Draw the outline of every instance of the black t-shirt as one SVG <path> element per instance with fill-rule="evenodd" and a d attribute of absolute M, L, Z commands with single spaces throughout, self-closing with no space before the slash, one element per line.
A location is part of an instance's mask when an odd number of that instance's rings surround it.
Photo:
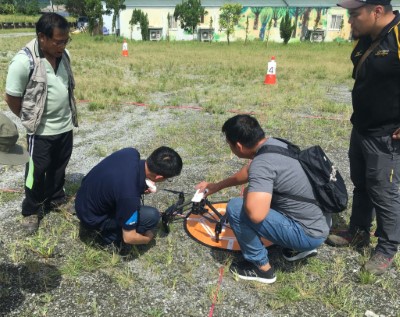
<path fill-rule="evenodd" d="M 351 55 L 351 59 L 354 65 L 353 76 L 355 79 L 354 87 L 352 91 L 353 113 L 351 120 L 354 127 L 359 133 L 380 136 L 387 135 L 393 133 L 396 128 L 400 127 L 400 56 L 399 49 L 400 42 L 399 27 L 400 19 L 399 12 L 395 11 L 395 17 L 393 21 L 382 30 L 380 43 L 368 56 L 361 66 L 356 79 L 355 72 L 357 65 L 365 51 L 371 46 L 371 40 L 369 36 L 360 38 Z"/>
<path fill-rule="evenodd" d="M 119 225 L 126 230 L 131 230 L 135 229 L 139 220 L 139 213 L 141 202 L 141 196 L 144 192 L 145 188 L 145 161 L 140 159 L 140 154 L 135 148 L 125 148 L 110 155 L 93 168 L 84 178 L 76 198 L 76 209 L 78 217 L 87 225 L 94 228 L 98 227 L 106 218 L 116 218 Z"/>

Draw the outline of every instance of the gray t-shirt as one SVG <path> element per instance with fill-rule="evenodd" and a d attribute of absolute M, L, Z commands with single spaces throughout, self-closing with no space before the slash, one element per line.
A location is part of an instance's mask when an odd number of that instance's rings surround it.
<path fill-rule="evenodd" d="M 251 163 L 249 169 L 249 181 L 248 192 L 264 192 L 272 194 L 271 208 L 291 218 L 301 224 L 308 235 L 317 238 L 326 237 L 329 233 L 330 215 L 324 214 L 320 208 L 314 204 L 291 199 L 278 195 L 274 195 L 273 192 L 286 193 L 311 199 L 315 199 L 311 185 L 303 169 L 297 160 L 277 153 L 264 153 L 255 157 Z M 274 138 L 268 138 L 264 144 L 280 146 L 287 148 L 286 144 Z"/>

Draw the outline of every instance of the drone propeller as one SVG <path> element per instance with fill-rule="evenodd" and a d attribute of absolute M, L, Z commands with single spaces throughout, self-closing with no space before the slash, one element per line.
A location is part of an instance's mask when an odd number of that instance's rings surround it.
<path fill-rule="evenodd" d="M 188 193 L 186 193 L 182 191 L 178 191 L 169 189 L 161 189 L 161 190 L 169 192 L 176 194 L 180 194 L 182 193 L 186 195 L 191 195 Z"/>

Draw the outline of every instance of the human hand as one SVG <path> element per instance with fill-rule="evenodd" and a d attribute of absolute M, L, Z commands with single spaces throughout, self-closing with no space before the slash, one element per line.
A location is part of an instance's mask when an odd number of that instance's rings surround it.
<path fill-rule="evenodd" d="M 394 139 L 398 139 L 396 140 L 400 139 L 400 128 L 397 129 L 393 132 L 392 137 Z"/>
<path fill-rule="evenodd" d="M 143 235 L 147 237 L 151 240 L 154 238 L 155 234 L 152 230 L 147 230 Z"/>
<path fill-rule="evenodd" d="M 195 188 L 200 190 L 200 192 L 204 192 L 204 196 L 206 197 L 218 191 L 219 189 L 216 183 L 211 183 L 204 181 L 201 182 L 195 186 Z"/>
<path fill-rule="evenodd" d="M 146 194 L 155 193 L 157 190 L 157 186 L 156 188 L 155 182 L 151 181 L 151 180 L 146 178 L 145 182 L 147 187 L 145 191 L 144 190 L 144 194 Z"/>

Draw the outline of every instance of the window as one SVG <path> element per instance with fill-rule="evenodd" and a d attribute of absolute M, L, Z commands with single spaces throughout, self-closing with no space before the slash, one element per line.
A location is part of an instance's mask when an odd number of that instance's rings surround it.
<path fill-rule="evenodd" d="M 331 23 L 330 25 L 330 29 L 336 30 L 340 30 L 342 25 L 343 17 L 343 15 L 332 15 Z"/>
<path fill-rule="evenodd" d="M 175 29 L 178 28 L 178 21 L 175 21 L 175 19 L 172 13 L 171 15 L 170 13 L 169 17 L 169 21 L 168 23 L 171 29 Z"/>

